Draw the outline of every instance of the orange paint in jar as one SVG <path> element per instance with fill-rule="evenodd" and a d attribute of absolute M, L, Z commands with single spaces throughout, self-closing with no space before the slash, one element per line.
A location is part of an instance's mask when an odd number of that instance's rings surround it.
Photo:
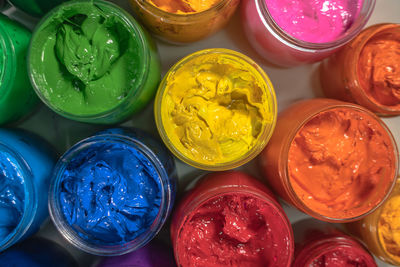
<path fill-rule="evenodd" d="M 396 145 L 390 132 L 383 122 L 371 112 L 357 105 L 329 99 L 314 99 L 297 103 L 281 114 L 274 133 L 267 148 L 261 153 L 260 160 L 262 170 L 267 179 L 281 197 L 302 211 L 318 219 L 333 222 L 346 222 L 359 219 L 375 210 L 387 197 L 393 187 L 398 165 L 398 153 Z"/>
<path fill-rule="evenodd" d="M 334 98 L 359 104 L 382 116 L 387 116 L 400 115 L 400 24 L 376 24 L 364 30 L 351 42 L 342 49 L 323 62 L 320 68 L 320 74 L 322 89 L 327 97 Z"/>

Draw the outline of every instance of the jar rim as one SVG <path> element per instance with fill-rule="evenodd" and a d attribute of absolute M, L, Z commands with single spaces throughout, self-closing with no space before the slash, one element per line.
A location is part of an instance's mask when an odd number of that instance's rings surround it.
<path fill-rule="evenodd" d="M 0 85 L 1 83 L 0 92 L 0 100 L 5 96 L 4 87 L 10 87 L 10 84 L 12 84 L 15 78 L 17 65 L 16 62 L 16 55 L 14 46 L 10 36 L 1 23 L 0 26 L 0 46 L 3 52 L 0 56 L 3 59 L 0 59 L 3 63 L 2 69 L 0 69 Z M 5 19 L 9 19 L 6 15 L 0 14 Z"/>
<path fill-rule="evenodd" d="M 294 37 L 281 28 L 275 21 L 269 11 L 267 5 L 266 0 L 254 0 L 256 5 L 257 12 L 264 26 L 278 39 L 286 45 L 294 49 L 299 50 L 305 51 L 324 50 L 333 50 L 340 47 L 355 37 L 362 29 L 366 24 L 372 14 L 375 6 L 376 0 L 363 0 L 363 5 L 357 19 L 351 26 L 342 36 L 335 40 L 329 42 L 317 43 L 310 42 L 299 39 Z M 361 14 L 364 9 L 365 15 Z"/>
<path fill-rule="evenodd" d="M 153 15 L 153 13 L 158 13 L 162 15 L 163 19 L 167 21 L 172 20 L 177 20 L 182 22 L 186 22 L 187 21 L 191 23 L 195 20 L 200 20 L 206 15 L 215 11 L 217 12 L 226 6 L 230 4 L 230 3 L 235 0 L 221 0 L 215 5 L 208 9 L 204 10 L 200 12 L 184 13 L 174 13 L 165 11 L 150 3 L 146 0 L 132 0 L 134 1 L 138 4 L 150 11 Z"/>
<path fill-rule="evenodd" d="M 268 76 L 258 64 L 250 58 L 243 54 L 229 49 L 221 48 L 212 48 L 198 51 L 186 56 L 173 65 L 164 77 L 159 86 L 154 103 L 154 113 L 157 129 L 164 143 L 173 154 L 179 159 L 187 164 L 200 169 L 212 171 L 220 171 L 232 169 L 240 166 L 254 159 L 265 147 L 273 134 L 276 125 L 277 117 L 277 102 L 274 88 Z M 267 103 L 271 106 L 272 118 L 271 123 L 265 125 L 256 142 L 249 151 L 237 158 L 228 162 L 217 163 L 211 163 L 207 164 L 198 162 L 186 156 L 179 150 L 178 150 L 170 140 L 162 121 L 162 105 L 165 93 L 167 92 L 168 86 L 168 80 L 171 75 L 174 75 L 177 70 L 195 58 L 206 55 L 207 54 L 216 54 L 227 55 L 244 61 L 247 65 L 255 70 L 262 77 L 263 87 L 263 93 L 267 96 Z"/>
<path fill-rule="evenodd" d="M 33 181 L 33 174 L 31 169 L 28 164 L 20 154 L 16 151 L 0 140 L 0 150 L 9 154 L 14 158 L 17 163 L 18 169 L 22 174 L 24 193 L 24 207 L 22 216 L 19 222 L 11 232 L 7 236 L 4 240 L 0 240 L 0 251 L 5 250 L 19 240 L 28 231 L 34 220 L 37 209 L 38 208 L 37 195 Z"/>
<path fill-rule="evenodd" d="M 368 43 L 372 39 L 394 28 L 398 28 L 400 31 L 400 24 L 392 23 L 379 23 L 381 24 L 376 24 L 369 27 L 364 30 L 372 29 L 376 27 L 368 36 L 368 37 L 356 46 L 353 53 L 350 54 L 350 60 L 353 64 L 352 65 L 356 67 L 349 70 L 349 74 L 352 74 L 356 80 L 360 88 L 359 92 L 362 97 L 364 101 L 368 102 L 369 105 L 373 106 L 390 113 L 391 114 L 382 113 L 377 111 L 377 114 L 385 116 L 389 116 L 393 115 L 400 114 L 400 108 L 393 108 L 389 106 L 382 104 L 375 100 L 372 96 L 368 95 L 362 86 L 360 79 L 358 67 L 359 65 L 359 59 L 364 48 Z M 350 93 L 352 90 L 350 87 Z"/>
<path fill-rule="evenodd" d="M 190 214 L 191 214 L 203 205 L 209 201 L 218 197 L 227 195 L 236 194 L 249 195 L 262 201 L 265 203 L 275 211 L 274 217 L 279 217 L 280 221 L 284 226 L 284 231 L 288 234 L 289 240 L 287 243 L 288 253 L 288 257 L 287 266 L 290 266 L 292 258 L 294 254 L 294 236 L 291 224 L 283 208 L 279 205 L 278 201 L 273 198 L 269 193 L 263 191 L 264 195 L 257 191 L 251 186 L 243 185 L 238 186 L 232 185 L 227 186 L 222 186 L 205 191 L 200 194 L 189 203 L 192 204 L 183 211 L 188 216 L 184 216 L 179 222 L 179 225 L 176 232 L 177 239 L 181 230 L 191 217 Z M 174 246 L 175 256 L 178 263 L 179 257 L 177 252 L 179 242 L 175 242 Z"/>
<path fill-rule="evenodd" d="M 27 60 L 29 77 L 32 85 L 36 93 L 43 102 L 55 112 L 67 118 L 80 121 L 93 120 L 100 120 L 108 117 L 127 105 L 129 101 L 137 97 L 144 86 L 144 81 L 146 81 L 149 75 L 150 59 L 150 51 L 148 48 L 144 30 L 140 24 L 126 11 L 117 5 L 111 2 L 103 0 L 77 0 L 73 1 L 68 1 L 61 4 L 54 8 L 43 17 L 35 28 L 29 47 Z M 43 29 L 49 22 L 51 20 L 55 19 L 56 12 L 60 12 L 64 13 L 68 8 L 81 5 L 79 4 L 87 4 L 98 5 L 106 7 L 111 14 L 118 18 L 124 25 L 126 30 L 133 33 L 131 37 L 135 36 L 135 40 L 139 47 L 140 52 L 138 54 L 143 62 L 143 71 L 137 79 L 137 86 L 135 87 L 129 88 L 129 92 L 124 99 L 111 109 L 100 112 L 100 113 L 80 115 L 67 112 L 51 103 L 42 91 L 36 80 L 32 65 L 33 50 L 33 46 L 36 41 L 37 35 L 41 33 Z M 80 12 L 78 8 L 76 12 L 77 14 Z"/>
<path fill-rule="evenodd" d="M 101 256 L 114 256 L 126 254 L 146 245 L 161 229 L 172 206 L 173 199 L 171 187 L 168 175 L 157 155 L 148 147 L 138 139 L 118 133 L 101 133 L 97 135 L 84 139 L 73 146 L 60 158 L 55 167 L 53 174 L 53 178 L 50 184 L 49 199 L 48 203 L 50 216 L 56 227 L 63 237 L 76 247 L 88 253 Z M 77 231 L 72 228 L 65 220 L 63 213 L 61 211 L 61 206 L 59 197 L 60 183 L 65 169 L 69 163 L 69 161 L 81 152 L 86 150 L 92 144 L 108 144 L 112 143 L 130 146 L 139 152 L 152 164 L 158 175 L 158 179 L 160 188 L 161 198 L 160 206 L 157 215 L 148 230 L 129 242 L 122 244 L 112 245 L 98 244 L 94 244 L 79 236 Z"/>
<path fill-rule="evenodd" d="M 358 220 L 372 213 L 384 204 L 395 186 L 399 168 L 399 151 L 395 140 L 389 128 L 379 117 L 372 112 L 361 106 L 351 103 L 344 102 L 336 100 L 320 98 L 301 101 L 304 102 L 311 101 L 328 100 L 332 102 L 311 112 L 307 118 L 302 119 L 300 123 L 290 131 L 288 139 L 283 149 L 283 158 L 288 159 L 289 151 L 296 135 L 307 123 L 321 113 L 336 109 L 345 108 L 358 111 L 359 112 L 365 114 L 376 121 L 385 131 L 390 140 L 393 147 L 394 163 L 393 165 L 394 169 L 394 176 L 390 185 L 386 189 L 385 187 L 386 192 L 384 196 L 377 205 L 371 208 L 364 213 L 351 218 L 336 218 L 327 216 L 311 209 L 302 201 L 295 191 L 290 178 L 288 164 L 286 164 L 284 171 L 285 187 L 291 199 L 295 200 L 296 204 L 301 206 L 301 210 L 313 217 L 323 221 L 338 223 L 350 222 Z"/>

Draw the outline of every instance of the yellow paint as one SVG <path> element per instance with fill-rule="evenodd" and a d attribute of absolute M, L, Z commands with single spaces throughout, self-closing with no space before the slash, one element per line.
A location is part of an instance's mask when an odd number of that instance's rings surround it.
<path fill-rule="evenodd" d="M 152 4 L 158 8 L 164 11 L 171 13 L 181 14 L 196 13 L 204 11 L 209 9 L 216 5 L 218 3 L 222 1 L 220 0 L 148 0 L 148 2 Z"/>
<path fill-rule="evenodd" d="M 275 103 L 275 95 L 268 90 L 273 87 L 264 76 L 239 53 L 233 51 L 220 49 L 210 49 L 208 53 L 203 51 L 198 52 L 181 61 L 176 69 L 168 74 L 164 80 L 165 90 L 162 97 L 161 106 L 162 124 L 169 140 L 178 152 L 188 159 L 201 164 L 210 165 L 217 165 L 242 159 L 252 149 L 261 143 L 265 145 L 266 140 L 260 140 L 260 136 L 265 132 L 266 126 L 275 123 L 276 113 L 276 106 L 270 103 Z"/>
<path fill-rule="evenodd" d="M 379 239 L 385 252 L 393 258 L 396 262 L 400 262 L 400 195 L 396 195 L 388 200 L 383 207 L 379 221 L 378 227 L 378 231 Z"/>

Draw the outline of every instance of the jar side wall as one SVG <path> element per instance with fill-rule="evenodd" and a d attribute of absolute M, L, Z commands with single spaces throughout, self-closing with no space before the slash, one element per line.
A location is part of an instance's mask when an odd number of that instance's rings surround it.
<path fill-rule="evenodd" d="M 158 37 L 167 42 L 182 44 L 198 41 L 207 37 L 215 33 L 226 25 L 239 4 L 239 0 L 223 0 L 227 4 L 221 5 L 222 7 L 218 9 L 210 9 L 198 14 L 197 13 L 184 15 L 169 14 L 148 3 L 144 3 L 140 0 L 130 0 L 132 8 L 146 27 Z"/>

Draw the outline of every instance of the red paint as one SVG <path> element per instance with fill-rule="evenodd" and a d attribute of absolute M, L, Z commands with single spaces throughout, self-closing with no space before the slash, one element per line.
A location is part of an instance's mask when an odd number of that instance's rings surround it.
<path fill-rule="evenodd" d="M 292 267 L 302 267 L 306 266 L 311 267 L 376 267 L 377 265 L 371 254 L 367 251 L 365 247 L 356 240 L 340 231 L 330 224 L 310 219 L 306 219 L 296 223 L 293 226 L 295 234 L 296 249 L 295 256 L 296 254 Z"/>
<path fill-rule="evenodd" d="M 286 215 L 270 191 L 261 183 L 245 173 L 234 171 L 208 174 L 199 181 L 194 189 L 187 194 L 176 210 L 171 227 L 171 237 L 178 266 L 206 266 L 210 267 L 227 266 L 255 267 L 260 266 L 290 266 L 293 253 L 293 237 L 291 227 Z"/>

